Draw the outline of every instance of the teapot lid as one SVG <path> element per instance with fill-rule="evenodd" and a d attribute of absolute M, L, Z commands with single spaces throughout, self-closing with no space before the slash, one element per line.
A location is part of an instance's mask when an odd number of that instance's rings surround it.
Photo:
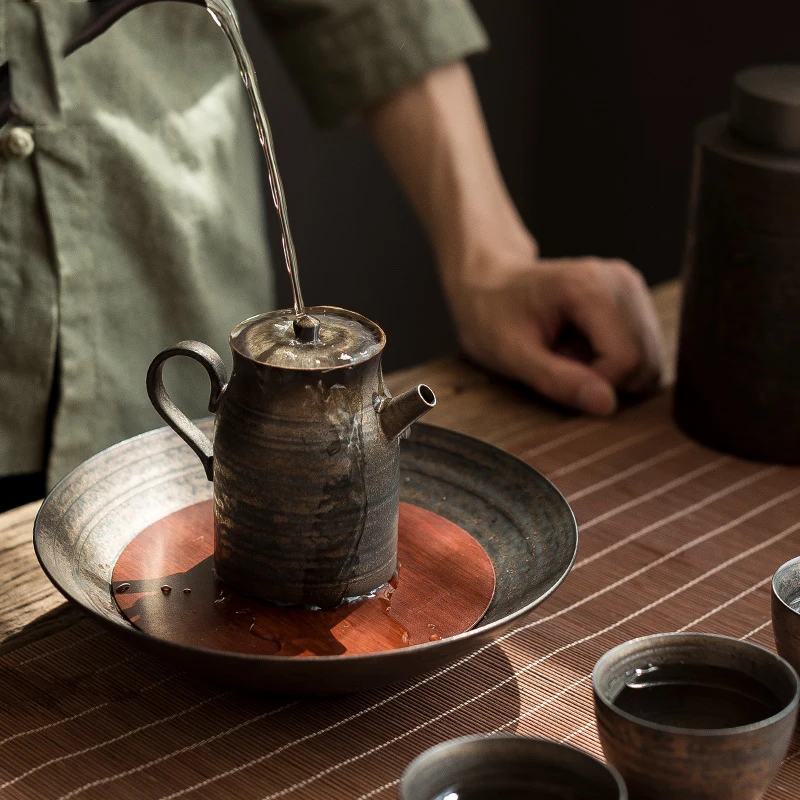
<path fill-rule="evenodd" d="M 320 306 L 307 308 L 305 314 L 298 317 L 292 309 L 273 311 L 252 317 L 238 324 L 230 334 L 230 343 L 233 350 L 246 358 L 264 365 L 288 369 L 309 370 L 324 370 L 354 365 L 367 360 L 382 350 L 385 343 L 385 335 L 379 326 L 361 315 L 340 308 Z"/>

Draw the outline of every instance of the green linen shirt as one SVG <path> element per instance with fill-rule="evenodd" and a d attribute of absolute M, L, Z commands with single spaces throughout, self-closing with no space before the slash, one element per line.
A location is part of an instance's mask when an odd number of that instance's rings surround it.
<path fill-rule="evenodd" d="M 86 12 L 84 0 L 0 0 L 0 65 L 8 60 L 18 121 L 0 130 L 0 239 L 0 476 L 46 470 L 49 486 L 84 459 L 115 442 L 162 424 L 149 404 L 144 383 L 147 366 L 157 351 L 182 339 L 199 339 L 227 357 L 227 334 L 238 321 L 272 307 L 273 290 L 264 235 L 263 205 L 252 120 L 230 47 L 213 20 L 195 5 L 160 2 L 133 10 L 107 32 L 66 59 L 57 57 Z M 257 10 L 319 124 L 334 125 L 432 69 L 486 47 L 485 33 L 465 0 L 256 0 Z M 208 396 L 207 376 L 197 365 L 175 365 L 166 382 L 174 399 L 189 415 L 202 415 Z"/>

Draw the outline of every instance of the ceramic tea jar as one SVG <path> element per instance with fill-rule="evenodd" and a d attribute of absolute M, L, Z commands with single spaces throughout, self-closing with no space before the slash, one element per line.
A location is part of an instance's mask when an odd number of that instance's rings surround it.
<path fill-rule="evenodd" d="M 748 69 L 735 75 L 730 113 L 713 117 L 698 125 L 695 138 L 695 157 L 684 281 L 685 285 L 674 408 L 677 422 L 692 436 L 713 447 L 745 457 L 773 462 L 800 463 L 800 64 Z"/>

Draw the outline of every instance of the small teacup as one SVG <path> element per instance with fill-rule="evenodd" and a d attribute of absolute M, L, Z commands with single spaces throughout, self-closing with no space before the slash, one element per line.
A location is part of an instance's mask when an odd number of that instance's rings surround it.
<path fill-rule="evenodd" d="M 662 800 L 755 800 L 763 795 L 787 752 L 797 716 L 800 682 L 792 666 L 776 654 L 751 643 L 724 636 L 692 633 L 658 634 L 630 641 L 611 650 L 598 661 L 592 676 L 598 729 L 605 756 L 622 774 L 632 799 Z"/>
<path fill-rule="evenodd" d="M 796 670 L 800 670 L 800 556 L 783 564 L 775 573 L 772 583 L 772 627 L 778 653 L 790 663 Z"/>
<path fill-rule="evenodd" d="M 424 752 L 411 763 L 402 776 L 400 787 L 400 800 L 529 800 L 627 800 L 628 796 L 624 783 L 617 771 L 582 751 L 555 741 L 508 734 L 469 736 L 444 742 Z"/>

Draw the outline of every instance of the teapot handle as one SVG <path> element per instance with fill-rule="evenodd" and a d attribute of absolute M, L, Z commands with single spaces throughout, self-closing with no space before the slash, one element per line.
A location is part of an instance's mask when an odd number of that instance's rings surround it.
<path fill-rule="evenodd" d="M 180 355 L 192 358 L 204 366 L 211 380 L 211 392 L 208 410 L 215 413 L 227 384 L 227 376 L 224 364 L 220 357 L 211 347 L 196 341 L 183 341 L 160 352 L 151 362 L 147 375 L 147 387 L 148 395 L 155 409 L 166 422 L 192 449 L 200 458 L 209 481 L 213 481 L 213 444 L 186 415 L 171 400 L 164 386 L 162 376 L 163 366 L 167 359 Z"/>

